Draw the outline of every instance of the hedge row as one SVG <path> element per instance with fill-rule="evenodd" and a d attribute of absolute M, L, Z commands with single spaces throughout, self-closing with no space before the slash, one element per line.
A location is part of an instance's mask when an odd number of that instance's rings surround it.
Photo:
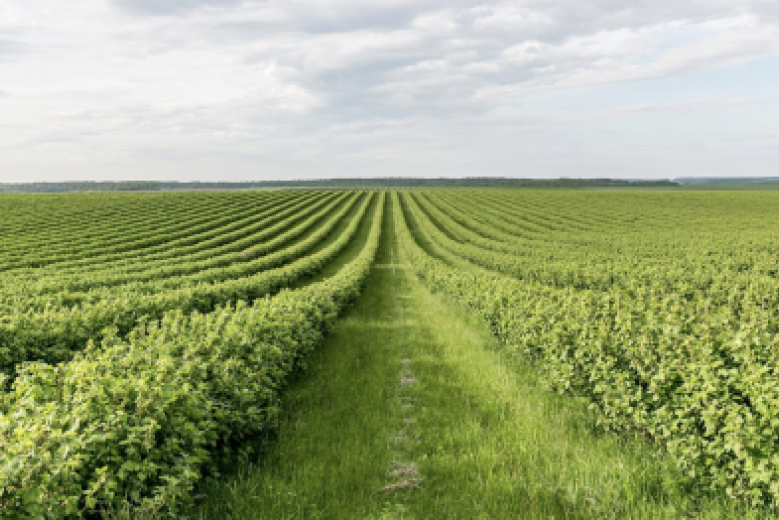
<path fill-rule="evenodd" d="M 210 312 L 217 306 L 240 300 L 250 301 L 286 287 L 301 276 L 317 272 L 346 246 L 355 233 L 373 196 L 367 196 L 348 226 L 335 241 L 316 253 L 310 254 L 311 249 L 324 240 L 359 199 L 354 198 L 327 222 L 313 231 L 307 238 L 285 249 L 264 257 L 258 261 L 227 268 L 218 273 L 205 271 L 199 275 L 200 283 L 189 286 L 145 294 L 128 292 L 77 307 L 48 310 L 44 312 L 5 316 L 0 325 L 0 370 L 11 376 L 17 364 L 27 361 L 42 361 L 54 363 L 68 360 L 90 340 L 99 340 L 106 327 L 116 327 L 121 336 L 128 334 L 140 321 L 160 319 L 165 313 L 177 310 L 184 312 Z M 232 279 L 223 280 L 229 273 Z"/>
<path fill-rule="evenodd" d="M 216 211 L 227 213 L 245 212 L 258 202 L 265 202 L 265 198 L 253 201 L 242 198 L 228 199 L 217 205 L 200 206 L 191 201 L 181 200 L 158 209 L 140 207 L 133 209 L 142 215 L 113 215 L 109 218 L 94 217 L 94 221 L 85 221 L 81 227 L 58 232 L 58 223 L 54 220 L 41 225 L 52 238 L 37 242 L 34 237 L 17 237 L 0 260 L 3 270 L 30 267 L 36 267 L 113 252 L 127 252 L 149 245 L 158 244 L 158 236 L 174 232 L 188 231 L 197 226 L 209 226 L 209 214 Z"/>
<path fill-rule="evenodd" d="M 606 429 L 635 431 L 664 445 L 690 482 L 759 505 L 775 507 L 779 504 L 779 349 L 775 348 L 779 322 L 759 309 L 744 309 L 739 313 L 699 300 L 691 303 L 681 294 L 659 295 L 648 290 L 631 297 L 615 292 L 563 289 L 515 279 L 481 269 L 450 266 L 428 254 L 411 235 L 402 211 L 396 211 L 396 224 L 403 253 L 423 281 L 435 292 L 440 292 L 481 316 L 508 348 L 536 361 L 548 384 L 556 390 L 584 397 L 598 413 L 601 423 Z M 431 234 L 430 222 L 418 221 L 417 238 Z"/>
<path fill-rule="evenodd" d="M 14 269 L 13 277 L 20 276 L 24 279 L 43 277 L 48 279 L 69 275 L 113 269 L 132 268 L 141 268 L 151 261 L 172 261 L 178 257 L 200 253 L 250 234 L 255 231 L 258 224 L 272 225 L 322 197 L 323 194 L 307 193 L 309 194 L 254 202 L 240 212 L 231 211 L 224 208 L 215 208 L 205 216 L 206 223 L 194 225 L 185 229 L 167 234 L 164 241 L 156 245 L 144 245 L 136 249 L 114 253 L 106 253 L 101 249 L 100 254 L 95 254 L 79 259 L 63 261 L 40 268 Z M 133 231 L 128 231 L 127 239 L 132 236 Z M 264 222 L 271 217 L 275 219 Z"/>
<path fill-rule="evenodd" d="M 109 335 L 99 347 L 92 345 L 70 362 L 57 366 L 35 363 L 25 367 L 0 406 L 0 451 L 4 456 L 0 471 L 0 518 L 51 518 L 80 517 L 100 510 L 123 507 L 127 502 L 137 511 L 170 512 L 189 500 L 191 492 L 217 456 L 263 429 L 273 427 L 278 411 L 278 397 L 285 380 L 298 361 L 319 344 L 336 319 L 339 311 L 358 296 L 371 268 L 379 242 L 384 204 L 383 195 L 374 216 L 369 239 L 361 254 L 327 281 L 250 304 L 227 306 L 207 315 L 174 313 L 166 315 L 161 322 L 137 329 L 126 341 Z"/>
<path fill-rule="evenodd" d="M 278 211 L 285 216 L 273 215 L 234 234 L 228 233 L 215 241 L 220 242 L 241 237 L 223 248 L 215 247 L 196 255 L 181 254 L 178 258 L 159 261 L 146 260 L 139 263 L 137 269 L 109 269 L 71 273 L 46 277 L 36 277 L 30 280 L 20 280 L 0 293 L 0 306 L 11 300 L 17 312 L 28 310 L 20 304 L 26 300 L 30 301 L 31 305 L 40 308 L 49 305 L 48 295 L 58 297 L 64 293 L 82 293 L 97 288 L 108 288 L 128 284 L 138 284 L 172 278 L 187 280 L 205 270 L 224 267 L 234 264 L 245 264 L 250 261 L 258 261 L 258 257 L 280 250 L 288 243 L 308 232 L 342 203 L 345 197 L 341 197 L 334 200 L 327 199 L 304 207 L 295 206 L 288 211 Z"/>

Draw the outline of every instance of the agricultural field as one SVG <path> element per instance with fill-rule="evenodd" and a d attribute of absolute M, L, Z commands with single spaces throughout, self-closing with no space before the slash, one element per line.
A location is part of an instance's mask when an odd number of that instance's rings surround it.
<path fill-rule="evenodd" d="M 769 191 L 461 189 L 299 190 L 176 193 L 0 195 L 0 518 L 769 518 L 777 516 L 779 493 L 779 354 L 775 348 L 779 320 L 779 194 Z"/>

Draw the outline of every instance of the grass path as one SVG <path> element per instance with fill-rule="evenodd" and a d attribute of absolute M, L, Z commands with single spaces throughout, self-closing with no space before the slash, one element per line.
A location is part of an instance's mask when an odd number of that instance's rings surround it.
<path fill-rule="evenodd" d="M 377 264 L 365 293 L 334 328 L 322 348 L 310 358 L 308 369 L 285 390 L 283 415 L 277 439 L 269 444 L 258 462 L 240 466 L 226 478 L 201 490 L 204 499 L 191 518 L 208 519 L 274 519 L 571 518 L 720 518 L 729 514 L 716 503 L 696 504 L 673 486 L 677 476 L 666 459 L 637 442 L 595 433 L 588 411 L 576 401 L 546 392 L 535 380 L 532 369 L 502 354 L 486 328 L 425 289 L 398 256 L 389 213 L 385 221 L 385 232 Z"/>
<path fill-rule="evenodd" d="M 284 395 L 284 409 L 277 440 L 266 450 L 259 462 L 239 467 L 234 474 L 218 484 L 201 490 L 208 498 L 193 517 L 206 519 L 269 518 L 364 518 L 391 506 L 392 499 L 381 495 L 380 490 L 387 485 L 387 468 L 394 454 L 390 441 L 394 428 L 401 420 L 399 407 L 391 405 L 395 396 L 401 367 L 398 351 L 399 328 L 403 326 L 398 319 L 398 309 L 391 297 L 392 269 L 388 264 L 391 252 L 387 242 L 389 219 L 385 219 L 385 231 L 375 270 L 363 295 L 331 331 L 321 349 L 310 356 L 307 371 L 290 384 Z"/>

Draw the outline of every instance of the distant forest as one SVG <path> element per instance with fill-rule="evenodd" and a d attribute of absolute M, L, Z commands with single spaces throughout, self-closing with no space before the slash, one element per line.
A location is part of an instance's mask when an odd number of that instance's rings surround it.
<path fill-rule="evenodd" d="M 0 184 L 0 193 L 49 193 L 82 192 L 169 191 L 196 190 L 236 190 L 292 188 L 382 188 L 425 187 L 502 187 L 525 188 L 576 188 L 665 187 L 678 186 L 677 183 L 667 180 L 637 181 L 606 179 L 524 179 L 502 178 L 462 178 L 458 179 L 446 178 L 364 178 L 362 179 L 340 179 L 240 182 L 158 182 L 154 181 L 132 182 L 81 182 Z"/>

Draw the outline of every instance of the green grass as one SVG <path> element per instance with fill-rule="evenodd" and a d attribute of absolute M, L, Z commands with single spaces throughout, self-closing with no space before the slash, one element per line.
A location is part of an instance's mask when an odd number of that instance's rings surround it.
<path fill-rule="evenodd" d="M 532 367 L 504 353 L 485 326 L 425 289 L 399 257 L 390 226 L 391 212 L 385 222 L 385 233 L 377 265 L 365 293 L 331 332 L 322 348 L 310 358 L 308 369 L 285 391 L 283 416 L 277 439 L 265 447 L 258 461 L 240 465 L 229 475 L 200 489 L 201 502 L 189 517 L 198 519 L 367 518 L 465 518 L 747 518 L 734 505 L 700 498 L 677 485 L 678 475 L 666 457 L 640 440 L 598 433 L 584 404 L 546 391 L 538 381 Z M 396 492 L 381 492 L 394 483 L 401 486 Z"/>

